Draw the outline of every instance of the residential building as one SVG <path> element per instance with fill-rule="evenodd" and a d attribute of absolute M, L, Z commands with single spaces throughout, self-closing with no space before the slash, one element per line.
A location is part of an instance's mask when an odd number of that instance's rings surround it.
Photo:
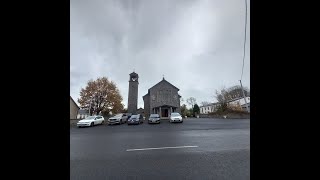
<path fill-rule="evenodd" d="M 217 110 L 218 103 L 209 103 L 209 104 L 202 106 L 200 106 L 200 114 L 206 114 L 214 112 Z"/>
<path fill-rule="evenodd" d="M 232 106 L 243 110 L 246 110 L 246 106 L 244 98 L 237 98 L 232 100 L 231 100 L 227 102 L 228 106 Z M 211 113 L 216 111 L 219 104 L 220 103 L 211 103 L 204 106 L 200 106 L 200 114 L 206 114 Z M 246 97 L 246 99 L 248 106 L 250 112 L 250 97 Z"/>
<path fill-rule="evenodd" d="M 246 105 L 245 100 L 242 96 L 241 98 L 234 99 L 227 102 L 230 107 L 230 105 L 233 106 L 238 107 L 242 109 L 242 110 L 246 110 Z M 250 97 L 246 97 L 246 99 L 248 106 L 250 112 Z"/>
<path fill-rule="evenodd" d="M 78 110 L 80 109 L 78 105 L 76 103 L 70 95 L 70 119 L 77 119 Z"/>
<path fill-rule="evenodd" d="M 77 117 L 77 119 L 83 119 L 89 116 L 89 110 L 87 109 L 79 109 Z"/>

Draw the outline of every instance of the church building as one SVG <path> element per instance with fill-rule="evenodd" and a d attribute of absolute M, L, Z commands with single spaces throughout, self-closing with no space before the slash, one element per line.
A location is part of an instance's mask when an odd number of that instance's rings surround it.
<path fill-rule="evenodd" d="M 143 96 L 144 106 L 145 116 L 148 118 L 150 114 L 159 114 L 161 118 L 162 119 L 168 119 L 171 112 L 177 112 L 181 113 L 180 110 L 180 100 L 181 96 L 178 93 L 179 89 L 167 81 L 163 78 L 162 81 L 161 81 L 149 89 L 147 94 Z"/>

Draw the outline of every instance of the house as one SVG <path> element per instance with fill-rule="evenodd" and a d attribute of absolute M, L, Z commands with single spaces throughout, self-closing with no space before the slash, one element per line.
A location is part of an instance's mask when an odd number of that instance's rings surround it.
<path fill-rule="evenodd" d="M 243 108 L 241 109 L 246 110 L 247 107 L 246 104 L 244 104 L 240 106 Z M 250 112 L 250 102 L 247 103 L 249 112 Z"/>
<path fill-rule="evenodd" d="M 77 119 L 78 110 L 80 109 L 78 105 L 76 103 L 70 95 L 70 119 Z"/>
<path fill-rule="evenodd" d="M 161 119 L 169 119 L 169 115 L 173 112 L 179 112 L 180 114 L 180 100 L 181 96 L 178 93 L 179 89 L 167 81 L 163 78 L 164 79 L 149 89 L 147 94 L 143 96 L 144 104 L 144 112 L 146 117 L 148 118 L 150 114 L 159 114 Z"/>
<path fill-rule="evenodd" d="M 239 109 L 246 110 L 246 106 L 244 98 L 240 98 L 242 97 L 234 99 L 228 101 L 227 103 L 229 107 L 234 107 Z M 200 106 L 200 114 L 206 114 L 211 113 L 216 111 L 219 104 L 220 103 L 211 103 L 204 106 Z M 250 110 L 250 97 L 246 97 L 246 99 L 248 106 L 249 112 Z"/>
<path fill-rule="evenodd" d="M 77 117 L 77 119 L 83 119 L 89 116 L 89 110 L 87 109 L 79 109 Z"/>
<path fill-rule="evenodd" d="M 209 104 L 202 106 L 200 106 L 200 114 L 206 114 L 214 112 L 217 110 L 218 103 L 209 103 Z"/>
<path fill-rule="evenodd" d="M 242 110 L 246 110 L 246 103 L 247 102 L 249 110 L 250 112 L 250 97 L 246 97 L 246 102 L 245 103 L 245 99 L 243 97 L 239 97 L 241 98 L 238 98 L 231 100 L 227 102 L 228 106 L 232 106 L 241 108 Z"/>

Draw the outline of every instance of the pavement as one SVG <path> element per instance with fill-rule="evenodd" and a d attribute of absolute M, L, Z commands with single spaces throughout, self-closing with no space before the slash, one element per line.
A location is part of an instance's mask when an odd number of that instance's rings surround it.
<path fill-rule="evenodd" d="M 199 119 L 187 119 L 182 123 L 171 123 L 167 120 L 162 120 L 160 124 L 151 124 L 145 123 L 138 125 L 100 125 L 92 127 L 82 128 L 70 127 L 70 180 L 90 179 L 94 180 L 117 179 L 131 180 L 150 179 L 154 180 L 173 179 L 213 179 L 218 180 L 222 179 L 235 180 L 250 179 L 250 119 L 210 119 L 201 118 Z"/>

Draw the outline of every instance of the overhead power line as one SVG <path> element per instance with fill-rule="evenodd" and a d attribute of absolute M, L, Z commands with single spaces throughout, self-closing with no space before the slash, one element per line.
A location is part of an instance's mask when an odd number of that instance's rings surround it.
<path fill-rule="evenodd" d="M 247 0 L 245 0 L 245 27 L 244 42 L 244 49 L 243 60 L 242 71 L 240 80 L 242 80 L 244 65 L 245 56 L 246 46 L 246 36 L 247 22 Z"/>

